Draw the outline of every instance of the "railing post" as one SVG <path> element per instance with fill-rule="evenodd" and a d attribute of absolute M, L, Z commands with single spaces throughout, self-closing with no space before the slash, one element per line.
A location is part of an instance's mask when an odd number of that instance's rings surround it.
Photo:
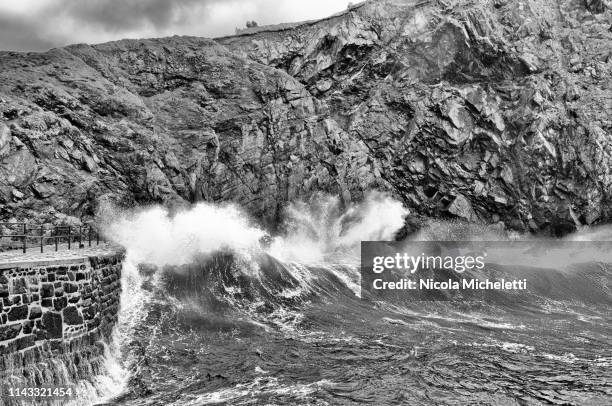
<path fill-rule="evenodd" d="M 40 247 L 41 253 L 43 253 L 43 249 L 44 233 L 44 225 L 41 224 L 41 232 L 40 243 Z"/>
<path fill-rule="evenodd" d="M 26 235 L 27 231 L 27 226 L 24 222 L 23 227 L 23 242 L 22 247 L 24 255 L 25 254 L 27 249 Z"/>
<path fill-rule="evenodd" d="M 53 229 L 55 236 L 54 241 L 55 239 L 55 251 L 58 251 L 58 228 L 56 225 Z"/>
<path fill-rule="evenodd" d="M 92 230 L 91 225 L 92 224 L 88 225 L 88 243 L 89 247 L 91 247 L 92 237 Z"/>
<path fill-rule="evenodd" d="M 96 230 L 96 245 L 99 245 L 99 232 L 100 231 Z"/>
<path fill-rule="evenodd" d="M 82 225 L 80 225 L 79 228 L 79 237 L 78 235 L 79 248 L 83 248 L 82 239 Z"/>
<path fill-rule="evenodd" d="M 71 226 L 68 226 L 68 248 L 70 251 L 71 247 Z"/>

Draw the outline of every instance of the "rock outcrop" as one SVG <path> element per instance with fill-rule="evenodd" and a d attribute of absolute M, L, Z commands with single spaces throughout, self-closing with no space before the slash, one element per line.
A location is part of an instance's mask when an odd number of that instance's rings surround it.
<path fill-rule="evenodd" d="M 37 216 L 47 220 L 74 221 L 65 215 L 93 216 L 100 201 L 108 200 L 124 205 L 158 202 L 178 206 L 197 201 L 236 201 L 265 222 L 275 223 L 285 203 L 321 190 L 339 195 L 346 201 L 359 200 L 368 189 L 388 190 L 420 216 L 455 217 L 478 222 L 501 222 L 513 229 L 565 233 L 580 225 L 610 221 L 612 97 L 611 9 L 605 1 L 580 2 L 565 0 L 552 5 L 544 1 L 420 1 L 381 0 L 366 2 L 325 20 L 274 27 L 259 27 L 239 35 L 212 40 L 188 37 L 121 41 L 94 46 L 76 45 L 39 54 L 0 52 L 0 217 L 6 219 Z"/>

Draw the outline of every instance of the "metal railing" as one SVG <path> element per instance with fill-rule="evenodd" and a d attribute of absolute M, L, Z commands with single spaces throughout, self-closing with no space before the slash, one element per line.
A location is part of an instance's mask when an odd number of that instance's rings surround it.
<path fill-rule="evenodd" d="M 40 252 L 43 253 L 46 246 L 54 246 L 55 251 L 59 250 L 59 245 L 67 243 L 67 248 L 70 249 L 76 244 L 76 248 L 84 248 L 86 243 L 91 247 L 94 242 L 97 246 L 103 240 L 97 228 L 91 224 L 85 224 L 77 226 L 63 225 L 57 225 L 33 224 L 21 222 L 0 222 L 0 251 L 19 249 L 26 253 L 28 248 L 40 247 Z"/>

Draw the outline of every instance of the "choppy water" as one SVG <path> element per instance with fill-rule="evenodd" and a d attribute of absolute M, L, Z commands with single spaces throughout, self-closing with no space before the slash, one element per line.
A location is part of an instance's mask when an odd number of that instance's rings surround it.
<path fill-rule="evenodd" d="M 113 390 L 105 390 L 106 402 L 119 405 L 467 405 L 607 405 L 612 404 L 612 271 L 607 266 L 585 267 L 565 276 L 557 274 L 549 289 L 530 293 L 514 301 L 503 295 L 462 302 L 379 302 L 360 297 L 358 268 L 359 240 L 390 240 L 406 213 L 397 203 L 380 196 L 368 199 L 362 206 L 341 211 L 333 200 L 322 200 L 313 205 L 300 204 L 290 208 L 285 236 L 271 241 L 264 250 L 248 250 L 251 244 L 259 245 L 264 232 L 250 225 L 236 209 L 203 206 L 171 218 L 158 208 L 120 221 L 109 234 L 128 248 L 120 320 L 107 358 L 108 382 L 114 382 Z M 492 238 L 491 231 L 443 223 L 422 232 L 416 239 L 449 239 Z M 579 239 L 610 239 L 612 232 L 599 230 L 579 235 Z M 157 265 L 136 271 L 135 263 L 152 262 Z"/>
<path fill-rule="evenodd" d="M 516 306 L 491 303 L 454 304 L 441 302 L 415 303 L 400 306 L 361 300 L 345 282 L 349 269 L 341 268 L 309 267 L 298 272 L 295 267 L 264 258 L 256 268 L 231 255 L 223 255 L 199 264 L 168 269 L 156 284 L 147 284 L 151 299 L 146 306 L 146 316 L 139 322 L 127 347 L 132 361 L 132 376 L 125 392 L 115 403 L 131 405 L 192 405 L 215 404 L 253 405 L 454 404 L 529 405 L 545 404 L 608 405 L 612 399 L 611 308 L 610 295 L 603 302 L 555 301 L 543 297 L 527 305 Z M 612 281 L 612 272 L 606 271 L 606 282 Z"/>

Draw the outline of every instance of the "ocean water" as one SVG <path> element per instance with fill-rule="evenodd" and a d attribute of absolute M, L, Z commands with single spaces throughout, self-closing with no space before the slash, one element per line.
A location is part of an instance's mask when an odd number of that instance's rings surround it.
<path fill-rule="evenodd" d="M 343 208 L 332 198 L 321 197 L 314 202 L 298 203 L 288 210 L 286 226 L 278 238 L 269 238 L 234 207 L 203 206 L 170 218 L 161 208 L 123 215 L 109 226 L 108 234 L 128 248 L 120 319 L 113 340 L 108 346 L 105 373 L 95 379 L 97 403 L 124 405 L 499 405 L 608 405 L 612 403 L 612 269 L 604 265 L 577 268 L 548 290 L 514 301 L 493 295 L 484 300 L 437 302 L 388 302 L 372 300 L 359 289 L 359 240 L 391 240 L 407 212 L 399 204 L 382 195 L 372 195 L 360 206 Z M 512 238 L 489 230 L 474 229 L 460 224 L 439 224 L 413 238 L 446 239 L 478 236 Z M 584 231 L 574 239 L 606 238 L 607 229 Z"/>

